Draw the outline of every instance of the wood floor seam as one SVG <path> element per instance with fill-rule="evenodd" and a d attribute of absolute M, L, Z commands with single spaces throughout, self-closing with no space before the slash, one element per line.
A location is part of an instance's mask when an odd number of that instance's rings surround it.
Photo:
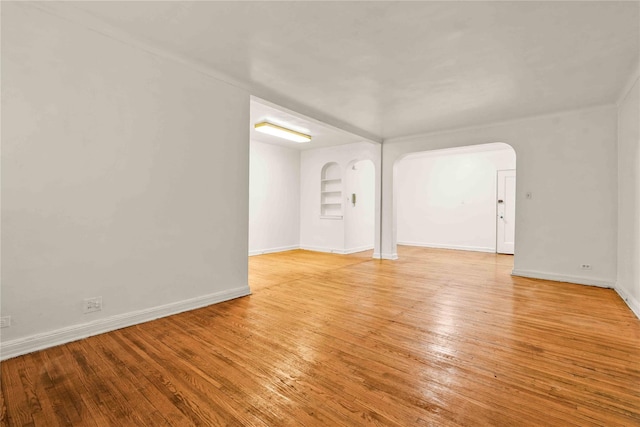
<path fill-rule="evenodd" d="M 299 250 L 249 257 L 249 278 L 252 295 L 125 328 L 4 361 L 0 365 L 0 426 L 89 426 L 102 427 L 177 426 L 389 426 L 550 426 L 640 426 L 640 323 L 611 290 L 510 276 L 513 258 L 506 255 L 399 246 L 397 261 L 371 259 L 372 252 L 349 255 L 325 254 Z"/>

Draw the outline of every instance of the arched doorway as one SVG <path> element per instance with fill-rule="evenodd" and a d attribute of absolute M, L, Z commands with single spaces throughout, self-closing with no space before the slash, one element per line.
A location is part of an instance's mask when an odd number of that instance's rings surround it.
<path fill-rule="evenodd" d="M 486 252 L 514 253 L 515 215 L 515 179 L 516 159 L 515 150 L 503 142 L 413 153 L 404 156 L 394 164 L 394 191 L 396 219 L 397 245 L 404 245 Z"/>

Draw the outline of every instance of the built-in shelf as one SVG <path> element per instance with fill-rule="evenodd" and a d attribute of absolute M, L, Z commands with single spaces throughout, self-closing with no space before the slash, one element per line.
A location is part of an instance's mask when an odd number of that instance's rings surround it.
<path fill-rule="evenodd" d="M 343 218 L 343 216 L 341 215 L 322 215 L 321 214 L 320 219 L 338 220 L 342 220 Z"/>
<path fill-rule="evenodd" d="M 321 172 L 320 199 L 320 218 L 325 219 L 342 219 L 342 187 L 341 170 L 338 164 L 333 161 L 324 165 Z"/>

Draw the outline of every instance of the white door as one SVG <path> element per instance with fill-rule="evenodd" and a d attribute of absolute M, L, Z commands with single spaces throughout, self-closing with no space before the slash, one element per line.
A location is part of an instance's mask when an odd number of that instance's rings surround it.
<path fill-rule="evenodd" d="M 514 254 L 515 236 L 515 205 L 516 183 L 516 170 L 502 170 L 497 172 L 497 253 L 506 254 Z"/>

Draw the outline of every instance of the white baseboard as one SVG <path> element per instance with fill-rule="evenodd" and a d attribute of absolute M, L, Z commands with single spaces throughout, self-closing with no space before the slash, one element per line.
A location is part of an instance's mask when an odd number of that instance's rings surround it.
<path fill-rule="evenodd" d="M 592 286 L 607 288 L 613 288 L 613 284 L 612 281 L 604 279 L 598 279 L 576 276 L 563 275 L 536 271 L 513 269 L 512 271 L 512 275 L 517 276 L 563 282 Z"/>
<path fill-rule="evenodd" d="M 318 252 L 330 253 L 339 254 L 347 254 L 347 252 L 343 249 L 330 248 L 313 246 L 302 245 L 301 244 L 300 249 Z"/>
<path fill-rule="evenodd" d="M 397 244 L 400 245 L 412 246 L 433 248 L 442 249 L 449 249 L 456 250 L 471 251 L 492 253 L 496 253 L 496 248 L 488 247 L 481 247 L 458 245 L 445 245 L 432 243 L 412 242 L 408 242 L 406 241 L 402 242 L 398 241 Z"/>
<path fill-rule="evenodd" d="M 364 246 L 348 249 L 345 250 L 345 254 L 351 254 L 366 251 L 374 249 L 375 248 L 371 245 L 369 246 Z"/>
<path fill-rule="evenodd" d="M 258 250 L 252 250 L 248 252 L 248 256 L 253 256 L 271 253 L 274 253 L 286 251 L 298 249 L 300 249 L 300 245 L 292 245 L 290 246 L 278 247 L 274 248 L 270 248 Z"/>
<path fill-rule="evenodd" d="M 338 254 L 346 255 L 373 249 L 373 246 L 366 246 L 348 249 L 341 249 L 331 248 L 312 246 L 300 245 L 300 249 L 319 252 Z"/>
<path fill-rule="evenodd" d="M 392 260 L 396 260 L 398 259 L 398 255 L 397 253 L 393 253 L 389 254 L 381 253 L 382 254 L 377 254 L 379 258 L 379 259 Z"/>
<path fill-rule="evenodd" d="M 637 300 L 618 284 L 614 288 L 623 301 L 627 304 L 633 313 L 640 319 L 640 304 L 638 300 Z"/>
<path fill-rule="evenodd" d="M 0 343 L 0 360 L 4 360 L 21 355 L 85 338 L 107 332 L 183 312 L 248 295 L 251 293 L 248 286 L 243 286 L 169 304 L 117 315 L 87 323 L 79 324 L 22 338 Z"/>

